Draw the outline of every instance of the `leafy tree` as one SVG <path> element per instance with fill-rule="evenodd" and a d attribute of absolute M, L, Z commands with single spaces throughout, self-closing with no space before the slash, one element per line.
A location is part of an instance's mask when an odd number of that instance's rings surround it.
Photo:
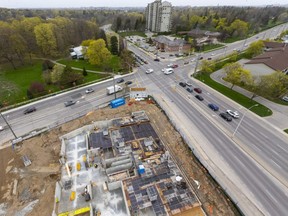
<path fill-rule="evenodd" d="M 60 80 L 61 82 L 62 75 L 64 71 L 64 70 L 63 66 L 56 64 L 55 64 L 51 73 L 51 79 L 52 83 L 57 84 L 59 84 Z"/>
<path fill-rule="evenodd" d="M 105 41 L 106 47 L 108 47 L 108 43 L 105 31 L 102 29 L 101 29 L 99 33 L 99 39 L 103 39 Z"/>
<path fill-rule="evenodd" d="M 56 38 L 54 32 L 54 25 L 51 23 L 43 23 L 36 26 L 35 25 L 34 31 L 37 43 L 37 44 L 40 48 L 42 52 L 45 56 L 56 56 L 57 54 L 57 43 Z"/>
<path fill-rule="evenodd" d="M 61 84 L 65 86 L 74 86 L 81 83 L 83 80 L 83 75 L 79 73 L 72 70 L 71 66 L 67 65 L 64 69 L 64 70 L 61 76 Z"/>
<path fill-rule="evenodd" d="M 115 32 L 117 32 L 121 29 L 122 23 L 122 19 L 119 15 L 116 20 L 116 23 Z"/>
<path fill-rule="evenodd" d="M 200 70 L 201 72 L 210 73 L 214 71 L 215 69 L 215 62 L 210 60 L 203 60 L 201 61 Z"/>
<path fill-rule="evenodd" d="M 224 66 L 224 71 L 226 75 L 225 80 L 231 83 L 232 84 L 231 89 L 235 86 L 233 85 L 251 85 L 252 79 L 252 77 L 250 71 L 246 70 L 243 67 L 242 69 L 241 65 L 237 62 L 233 63 L 229 63 Z"/>
<path fill-rule="evenodd" d="M 43 95 L 47 94 L 46 93 L 45 86 L 44 87 L 43 83 L 38 82 L 35 82 L 31 83 L 31 84 L 27 92 L 27 96 L 28 96 L 28 92 L 32 94 L 33 98 Z"/>
<path fill-rule="evenodd" d="M 110 40 L 111 42 L 111 53 L 114 55 L 118 55 L 119 51 L 118 53 L 118 40 L 116 36 L 112 36 Z"/>
<path fill-rule="evenodd" d="M 18 93 L 19 91 L 19 89 L 17 85 L 16 85 L 12 82 L 3 78 L 0 73 L 0 100 L 4 106 L 10 99 L 8 98 L 12 97 Z"/>
<path fill-rule="evenodd" d="M 85 67 L 84 66 L 83 71 L 82 73 L 84 77 L 88 75 L 88 74 Z"/>
<path fill-rule="evenodd" d="M 120 57 L 121 61 L 121 65 L 124 70 L 129 71 L 133 69 L 134 68 L 132 68 L 135 63 L 134 61 L 135 61 L 132 55 L 131 51 L 130 51 L 126 49 L 124 49 L 121 53 Z"/>
<path fill-rule="evenodd" d="M 239 19 L 237 19 L 233 22 L 232 22 L 229 28 L 231 32 L 231 35 L 238 36 L 242 37 L 246 35 L 248 31 L 248 23 L 243 21 Z"/>
<path fill-rule="evenodd" d="M 259 55 L 263 52 L 264 45 L 263 41 L 259 40 L 260 41 L 256 41 L 252 43 L 251 43 L 247 50 L 247 55 L 253 57 Z"/>
<path fill-rule="evenodd" d="M 55 64 L 51 61 L 49 60 L 44 60 L 42 64 L 42 71 L 52 70 Z"/>
<path fill-rule="evenodd" d="M 89 60 L 90 64 L 95 65 L 102 65 L 108 62 L 111 58 L 112 57 L 111 54 L 105 45 L 105 41 L 103 39 L 99 39 L 90 43 L 89 48 L 88 46 L 87 52 L 86 54 Z"/>
<path fill-rule="evenodd" d="M 27 93 L 26 91 L 27 97 L 29 99 L 33 99 L 33 95 L 29 89 L 27 89 Z"/>

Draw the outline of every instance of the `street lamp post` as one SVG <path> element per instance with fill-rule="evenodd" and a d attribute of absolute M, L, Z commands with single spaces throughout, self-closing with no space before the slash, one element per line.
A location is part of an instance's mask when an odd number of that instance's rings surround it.
<path fill-rule="evenodd" d="M 12 129 L 10 125 L 6 119 L 0 111 L 1 118 L 2 117 L 6 124 L 7 125 L 14 136 L 16 140 L 18 138 L 15 133 Z"/>
<path fill-rule="evenodd" d="M 237 131 L 245 116 L 248 110 L 252 109 L 252 108 L 257 106 L 260 104 L 255 104 L 253 105 L 246 110 L 243 115 L 236 128 L 232 135 L 232 139 L 233 138 Z"/>

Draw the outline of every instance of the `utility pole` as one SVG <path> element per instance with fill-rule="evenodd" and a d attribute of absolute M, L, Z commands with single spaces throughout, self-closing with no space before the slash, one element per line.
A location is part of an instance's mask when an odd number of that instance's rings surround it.
<path fill-rule="evenodd" d="M 0 114 L 3 119 L 7 125 L 14 136 L 16 140 L 18 137 L 16 135 L 8 122 L 1 112 L 0 113 Z"/>

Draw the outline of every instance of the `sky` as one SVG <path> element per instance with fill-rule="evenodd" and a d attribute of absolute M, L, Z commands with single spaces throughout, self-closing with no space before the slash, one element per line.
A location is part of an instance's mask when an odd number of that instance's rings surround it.
<path fill-rule="evenodd" d="M 148 3 L 155 1 L 153 0 L 0 0 L 0 7 L 9 8 L 64 8 L 87 7 L 146 7 Z M 288 4 L 288 0 L 227 0 L 168 0 L 168 2 L 171 2 L 173 6 L 186 6 L 188 5 L 193 7 L 196 6 L 228 6 L 226 5 L 235 6 L 252 6 L 275 5 L 283 5 Z"/>

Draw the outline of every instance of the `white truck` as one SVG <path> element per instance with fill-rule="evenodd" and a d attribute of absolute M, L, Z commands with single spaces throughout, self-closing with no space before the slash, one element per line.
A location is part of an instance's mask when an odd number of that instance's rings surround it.
<path fill-rule="evenodd" d="M 123 89 L 121 86 L 117 85 L 116 84 L 114 89 L 114 86 L 107 87 L 107 94 L 110 95 L 116 92 L 122 91 Z"/>

